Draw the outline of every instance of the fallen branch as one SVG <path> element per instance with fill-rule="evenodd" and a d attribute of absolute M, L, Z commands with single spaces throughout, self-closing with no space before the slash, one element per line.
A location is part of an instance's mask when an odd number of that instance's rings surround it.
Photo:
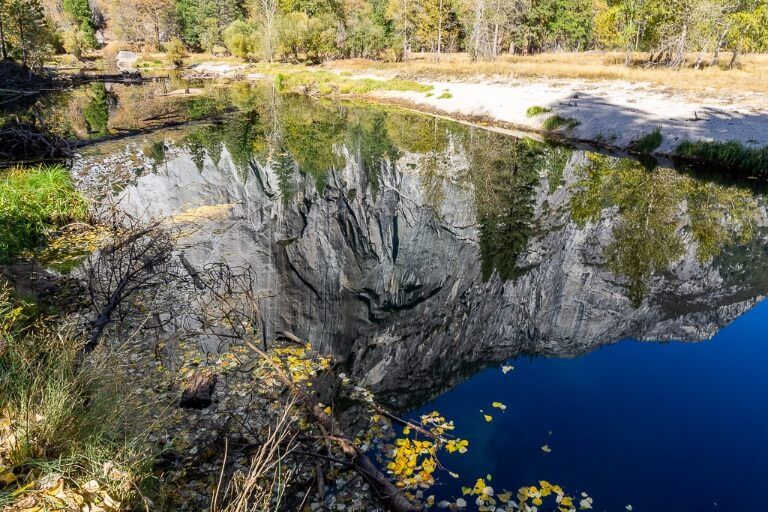
<path fill-rule="evenodd" d="M 335 442 L 341 449 L 344 454 L 351 459 L 350 464 L 371 485 L 377 496 L 388 509 L 393 512 L 409 512 L 418 510 L 387 478 L 372 462 L 338 427 L 329 415 L 324 412 L 323 408 L 313 395 L 305 393 L 297 388 L 282 368 L 265 352 L 249 341 L 243 340 L 246 346 L 253 351 L 276 370 L 278 378 L 283 385 L 292 390 L 323 429 L 330 433 L 327 438 Z"/>

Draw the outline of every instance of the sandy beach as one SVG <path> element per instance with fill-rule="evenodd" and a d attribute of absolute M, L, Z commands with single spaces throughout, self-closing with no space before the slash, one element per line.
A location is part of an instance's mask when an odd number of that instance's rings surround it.
<path fill-rule="evenodd" d="M 547 118 L 556 115 L 579 122 L 575 127 L 564 125 L 553 131 L 565 138 L 600 143 L 620 149 L 631 149 L 635 141 L 658 129 L 664 138 L 654 154 L 669 155 L 684 140 L 735 141 L 752 146 L 768 145 L 768 124 L 764 121 L 768 112 L 768 96 L 761 93 L 734 93 L 722 98 L 671 89 L 655 89 L 649 84 L 618 81 L 591 81 L 572 79 L 531 79 L 526 80 L 484 81 L 448 81 L 422 82 L 434 86 L 430 93 L 411 91 L 374 91 L 371 96 L 379 100 L 404 104 L 421 110 L 494 124 L 525 131 L 547 132 L 544 127 Z M 528 110 L 532 107 L 542 107 L 551 111 L 529 117 Z"/>

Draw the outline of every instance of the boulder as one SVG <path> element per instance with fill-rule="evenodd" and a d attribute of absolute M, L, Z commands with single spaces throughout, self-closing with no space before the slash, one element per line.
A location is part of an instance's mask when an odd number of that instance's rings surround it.
<path fill-rule="evenodd" d="M 122 71 L 134 70 L 139 57 L 135 52 L 129 51 L 119 51 L 116 56 L 115 59 L 117 67 Z"/>

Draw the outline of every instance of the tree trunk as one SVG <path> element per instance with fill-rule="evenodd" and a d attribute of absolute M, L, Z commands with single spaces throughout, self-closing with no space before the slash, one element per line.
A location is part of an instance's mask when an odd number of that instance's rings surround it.
<path fill-rule="evenodd" d="M 711 61 L 710 66 L 718 65 L 719 61 L 719 56 L 721 48 L 730 29 L 729 27 L 724 29 L 719 36 L 714 48 L 713 57 Z"/>
<path fill-rule="evenodd" d="M 437 60 L 439 63 L 442 47 L 442 27 L 443 5 L 443 0 L 440 0 L 439 4 L 438 23 L 437 47 Z"/>
<path fill-rule="evenodd" d="M 28 67 L 26 42 L 25 38 L 24 27 L 22 22 L 19 18 L 18 26 L 19 36 L 22 52 L 22 62 L 25 67 Z"/>
<path fill-rule="evenodd" d="M 738 59 L 739 53 L 738 49 L 734 49 L 732 57 L 728 66 L 728 69 L 731 70 L 735 67 Z"/>
<path fill-rule="evenodd" d="M 7 53 L 4 28 L 2 17 L 2 13 L 0 13 L 0 56 L 3 60 L 7 60 L 8 56 Z"/>
<path fill-rule="evenodd" d="M 676 50 L 676 54 L 674 58 L 673 67 L 679 70 L 685 62 L 685 48 L 687 39 L 688 29 L 688 25 L 687 23 L 683 25 L 682 35 L 681 33 Z"/>
<path fill-rule="evenodd" d="M 482 34 L 484 27 L 482 27 L 484 15 L 484 0 L 478 0 L 475 9 L 475 18 L 473 28 L 472 41 L 473 39 L 472 54 L 473 61 L 477 61 L 479 57 Z"/>

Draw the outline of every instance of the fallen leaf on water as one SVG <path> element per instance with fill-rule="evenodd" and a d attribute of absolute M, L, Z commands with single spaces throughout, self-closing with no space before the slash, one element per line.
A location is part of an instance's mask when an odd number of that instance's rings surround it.
<path fill-rule="evenodd" d="M 507 406 L 504 404 L 500 402 L 493 402 L 492 405 L 492 407 L 497 408 L 501 410 L 506 410 Z"/>
<path fill-rule="evenodd" d="M 485 414 L 484 413 L 484 418 L 486 422 L 491 422 L 493 419 L 493 417 L 489 415 Z"/>
<path fill-rule="evenodd" d="M 514 369 L 514 367 L 510 365 L 505 365 L 503 366 L 502 367 L 502 372 L 505 374 Z"/>
<path fill-rule="evenodd" d="M 631 511 L 633 510 L 633 508 L 631 504 L 629 504 L 625 506 L 626 510 Z"/>
<path fill-rule="evenodd" d="M 551 449 L 549 446 L 549 445 L 544 444 L 541 448 L 542 451 L 546 453 L 551 453 L 552 450 Z"/>

